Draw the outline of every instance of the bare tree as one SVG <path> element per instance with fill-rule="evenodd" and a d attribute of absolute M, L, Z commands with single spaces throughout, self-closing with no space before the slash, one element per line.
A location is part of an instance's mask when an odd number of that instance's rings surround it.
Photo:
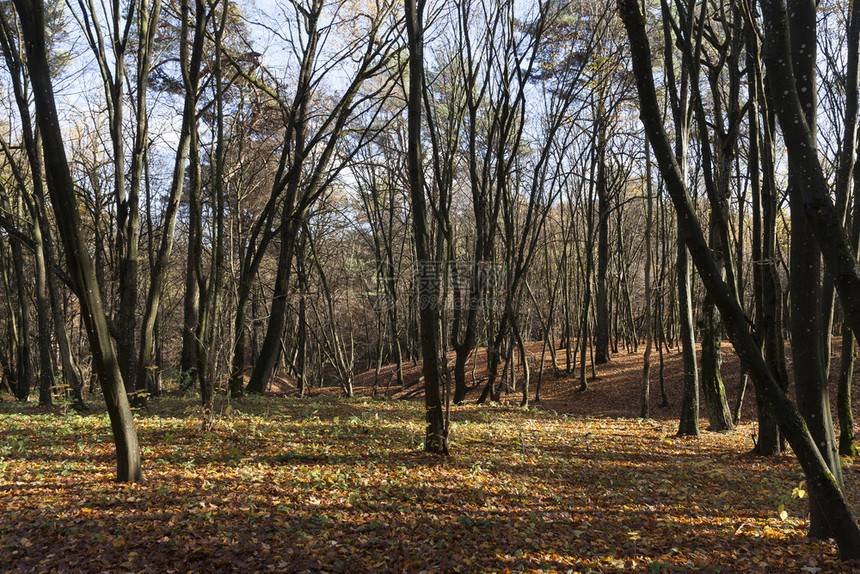
<path fill-rule="evenodd" d="M 824 511 L 828 525 L 839 546 L 841 556 L 846 559 L 860 557 L 860 531 L 842 490 L 796 408 L 785 395 L 768 368 L 748 328 L 745 317 L 730 289 L 721 278 L 721 274 L 708 248 L 666 133 L 662 126 L 651 66 L 649 44 L 638 2 L 618 0 L 618 8 L 628 33 L 641 108 L 641 117 L 679 217 L 679 227 L 706 288 L 720 311 L 734 346 L 755 385 L 769 400 L 778 423 L 792 447 L 807 476 L 807 483 L 818 504 Z M 779 82 L 792 79 L 785 33 L 788 22 L 784 7 L 771 4 L 766 7 L 767 42 L 770 54 L 766 61 L 771 71 L 785 74 Z M 787 91 L 790 96 L 777 96 L 776 100 L 791 121 L 802 118 L 803 113 L 793 85 Z M 793 135 L 802 136 L 799 142 L 809 150 L 814 149 L 805 122 L 802 127 L 806 132 L 789 133 L 784 122 L 787 139 Z M 846 275 L 860 277 L 850 257 L 852 272 Z M 828 235 L 836 244 L 837 232 Z M 813 189 L 813 196 L 827 187 Z M 812 186 L 808 185 L 804 191 L 808 192 Z M 797 154 L 797 159 L 803 158 L 803 154 Z M 845 248 L 848 240 L 843 238 Z"/>
<path fill-rule="evenodd" d="M 67 160 L 51 82 L 46 49 L 44 3 L 20 0 L 15 2 L 27 54 L 27 65 L 34 92 L 37 122 L 41 133 L 45 162 L 46 180 L 66 254 L 67 265 L 80 300 L 93 358 L 108 410 L 117 451 L 117 479 L 121 481 L 138 481 L 142 479 L 140 454 L 135 427 L 114 348 L 111 340 L 92 261 L 81 234 L 81 223 L 71 174 Z"/>

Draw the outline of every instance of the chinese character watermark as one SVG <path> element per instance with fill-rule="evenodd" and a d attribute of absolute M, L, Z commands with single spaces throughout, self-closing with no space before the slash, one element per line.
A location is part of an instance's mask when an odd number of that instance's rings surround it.
<path fill-rule="evenodd" d="M 485 310 L 504 306 L 506 287 L 505 269 L 501 264 L 492 262 L 454 261 L 424 261 L 415 263 L 409 272 L 404 273 L 399 277 L 393 277 L 380 266 L 372 276 L 366 276 L 364 281 L 365 297 L 377 310 L 390 309 L 400 301 L 408 300 L 409 304 L 417 308 L 437 307 L 441 309 L 458 311 Z"/>

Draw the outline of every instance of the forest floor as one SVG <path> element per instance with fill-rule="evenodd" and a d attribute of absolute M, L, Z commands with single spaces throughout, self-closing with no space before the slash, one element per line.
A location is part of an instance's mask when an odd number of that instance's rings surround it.
<path fill-rule="evenodd" d="M 735 433 L 709 433 L 703 411 L 701 437 L 676 438 L 680 385 L 679 356 L 673 351 L 665 357 L 665 384 L 670 406 L 659 408 L 658 355 L 653 353 L 652 419 L 638 419 L 641 354 L 620 354 L 598 369 L 586 392 L 577 393 L 578 377 L 544 376 L 540 408 L 518 409 L 519 393 L 506 394 L 501 404 L 451 406 L 451 457 L 424 455 L 421 400 L 372 400 L 373 372 L 358 377 L 355 399 L 339 398 L 333 389 L 314 390 L 311 397 L 282 396 L 250 397 L 219 404 L 215 428 L 202 432 L 199 407 L 193 398 L 156 398 L 136 414 L 146 479 L 138 484 L 116 484 L 113 448 L 107 417 L 94 396 L 85 416 L 63 408 L 46 409 L 4 400 L 0 412 L 0 572 L 423 572 L 549 571 L 570 572 L 853 572 L 851 565 L 839 562 L 833 544 L 805 538 L 807 502 L 800 468 L 791 454 L 767 459 L 750 454 L 755 429 L 753 392 L 750 386 L 741 424 Z M 860 502 L 860 467 L 846 459 L 845 474 L 850 502 Z M 420 398 L 417 366 L 410 366 L 405 390 L 390 386 L 394 396 Z M 727 359 L 724 373 L 733 405 L 738 381 L 736 360 Z"/>

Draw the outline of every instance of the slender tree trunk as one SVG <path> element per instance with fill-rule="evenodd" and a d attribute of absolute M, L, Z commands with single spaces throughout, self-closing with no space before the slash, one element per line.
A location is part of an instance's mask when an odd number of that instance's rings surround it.
<path fill-rule="evenodd" d="M 7 362 L 4 366 L 4 382 L 7 384 L 9 392 L 15 395 L 17 387 L 18 335 L 19 337 L 17 314 L 17 306 L 14 301 L 13 292 L 12 281 L 9 275 L 9 267 L 8 263 L 11 255 L 7 253 L 4 247 L 0 247 L 0 264 L 2 264 L 2 274 L 6 297 L 9 323 L 7 328 L 8 348 L 9 352 Z M 10 385 L 14 383 L 14 388 Z"/>
<path fill-rule="evenodd" d="M 858 450 L 856 444 L 852 400 L 852 389 L 855 361 L 855 348 L 854 333 L 845 321 L 842 328 L 842 343 L 840 369 L 837 392 L 837 412 L 840 429 L 839 444 L 839 454 L 843 456 L 856 456 Z M 860 189 L 860 164 L 855 164 L 853 171 L 855 192 L 854 197 L 853 212 L 851 218 L 851 244 L 853 252 L 857 253 L 860 248 L 860 195 L 855 191 Z"/>
<path fill-rule="evenodd" d="M 195 367 L 195 340 L 199 319 L 199 302 L 200 297 L 199 286 L 195 276 L 196 265 L 202 256 L 202 244 L 201 233 L 202 225 L 200 209 L 199 186 L 191 184 L 188 189 L 189 228 L 185 275 L 185 292 L 183 300 L 182 346 L 180 360 L 180 368 L 183 387 L 194 388 L 197 378 L 197 373 Z"/>
<path fill-rule="evenodd" d="M 197 277 L 201 295 L 201 310 L 196 341 L 197 370 L 201 381 L 202 425 L 204 430 L 211 429 L 214 418 L 214 398 L 216 385 L 213 353 L 216 337 L 216 324 L 220 314 L 221 306 L 225 232 L 224 212 L 226 208 L 224 198 L 224 102 L 222 68 L 222 40 L 229 11 L 229 0 L 223 0 L 220 18 L 215 30 L 213 78 L 215 83 L 216 125 L 216 137 L 214 153 L 213 204 L 213 211 L 215 219 L 212 255 L 208 280 L 204 279 L 201 263 L 198 260 Z M 192 143 L 198 140 L 195 128 L 192 135 Z"/>
<path fill-rule="evenodd" d="M 683 243 L 679 243 L 678 248 L 676 265 L 678 280 L 678 295 L 681 314 L 680 319 L 680 330 L 682 346 L 684 390 L 683 394 L 678 435 L 698 436 L 699 432 L 699 394 L 698 373 L 696 365 L 696 354 L 693 327 L 693 317 L 691 301 L 691 275 L 687 251 Z"/>
<path fill-rule="evenodd" d="M 709 430 L 717 432 L 732 431 L 734 428 L 721 375 L 721 332 L 722 328 L 713 302 L 710 297 L 706 296 L 702 308 L 702 385 L 706 408 L 710 424 Z"/>
<path fill-rule="evenodd" d="M 778 201 L 775 178 L 774 153 L 775 116 L 769 106 L 761 68 L 757 34 L 748 24 L 747 36 L 748 56 L 747 62 L 752 75 L 752 93 L 750 100 L 756 104 L 750 106 L 750 132 L 758 135 L 750 142 L 750 161 L 752 165 L 754 229 L 753 234 L 753 255 L 756 260 L 754 282 L 757 330 L 761 333 L 765 359 L 771 372 L 783 390 L 787 392 L 788 382 L 783 335 L 783 320 L 782 287 L 777 266 L 776 241 L 776 223 L 778 216 Z M 783 439 L 766 397 L 756 391 L 757 414 L 759 434 L 754 452 L 761 455 L 777 455 L 783 451 Z M 758 184 L 759 165 L 762 177 Z M 760 213 L 758 223 L 754 217 Z M 753 158 L 760 159 L 753 165 Z"/>
<path fill-rule="evenodd" d="M 12 260 L 15 278 L 16 292 L 19 312 L 18 331 L 16 336 L 18 353 L 16 360 L 17 365 L 16 372 L 16 399 L 25 402 L 29 400 L 33 380 L 32 363 L 32 356 L 30 342 L 30 319 L 29 310 L 30 306 L 27 299 L 27 291 L 22 250 L 17 240 L 10 241 Z"/>
<path fill-rule="evenodd" d="M 307 230 L 302 232 L 299 244 L 299 251 L 296 257 L 296 270 L 299 296 L 298 323 L 298 330 L 296 339 L 296 371 L 297 383 L 301 397 L 305 395 L 308 389 L 306 373 L 307 367 L 308 340 L 307 301 L 310 296 L 309 278 L 306 263 L 307 241 Z M 382 331 L 379 335 L 381 340 Z M 381 352 L 379 358 L 381 362 Z"/>
<path fill-rule="evenodd" d="M 521 356 L 521 360 L 523 368 L 523 379 L 522 398 L 520 406 L 524 408 L 528 407 L 531 373 L 529 362 L 524 341 L 518 322 L 514 322 L 514 330 L 513 330 L 518 348 Z"/>
<path fill-rule="evenodd" d="M 651 282 L 652 250 L 651 234 L 653 214 L 651 161 L 650 156 L 650 146 L 646 137 L 645 144 L 646 179 L 645 183 L 646 191 L 645 251 L 644 273 L 645 295 L 645 329 L 646 345 L 643 355 L 642 386 L 640 416 L 644 418 L 650 418 L 650 374 L 652 342 L 653 335 L 652 330 L 652 311 L 651 302 L 653 293 Z"/>
<path fill-rule="evenodd" d="M 406 25 L 409 53 L 409 85 L 407 111 L 408 121 L 408 169 L 410 193 L 412 201 L 413 231 L 418 269 L 419 321 L 425 390 L 426 428 L 424 450 L 430 453 L 448 455 L 448 428 L 442 405 L 440 361 L 440 305 L 438 283 L 441 273 L 438 262 L 432 261 L 431 242 L 424 191 L 424 179 L 421 148 L 422 94 L 424 83 L 424 16 L 425 0 L 405 0 Z"/>
<path fill-rule="evenodd" d="M 206 286 L 202 276 L 203 252 L 203 221 L 201 203 L 202 179 L 199 133 L 196 124 L 191 127 L 189 139 L 187 196 L 188 200 L 188 239 L 186 265 L 185 290 L 183 305 L 183 313 L 182 344 L 180 374 L 182 388 L 190 390 L 195 388 L 201 377 L 198 361 L 198 347 L 202 344 L 199 338 L 201 330 L 201 307 L 205 308 L 206 302 L 201 302 L 201 285 Z M 201 396 L 207 392 L 201 387 Z"/>
<path fill-rule="evenodd" d="M 39 360 L 39 406 L 49 406 L 53 404 L 52 396 L 54 388 L 54 368 L 52 356 L 52 335 L 49 296 L 47 285 L 47 272 L 45 250 L 38 214 L 35 205 L 32 213 L 33 223 L 32 229 L 35 249 L 36 283 L 36 301 L 38 336 Z"/>
<path fill-rule="evenodd" d="M 840 430 L 838 447 L 840 456 L 857 456 L 857 449 L 855 435 L 855 427 L 852 406 L 852 387 L 855 362 L 855 348 L 853 334 L 848 326 L 843 323 L 842 334 L 842 347 L 839 380 L 837 394 L 837 410 Z"/>
<path fill-rule="evenodd" d="M 246 323 L 246 315 L 250 300 L 252 277 L 245 273 L 244 268 L 240 274 L 239 282 L 237 289 L 234 322 L 234 337 L 229 385 L 230 396 L 234 398 L 241 396 L 244 392 L 245 384 L 244 378 L 245 362 L 247 351 L 247 341 L 248 337 Z"/>
<path fill-rule="evenodd" d="M 72 179 L 65 153 L 51 82 L 46 50 L 44 4 L 17 0 L 15 4 L 28 55 L 28 67 L 34 90 L 35 104 L 44 152 L 46 180 L 66 254 L 70 273 L 81 302 L 83 319 L 88 333 L 95 369 L 98 373 L 110 419 L 117 451 L 117 477 L 120 482 L 138 481 L 142 479 L 140 453 L 133 419 L 110 336 L 92 262 L 81 232 L 82 228 Z"/>
<path fill-rule="evenodd" d="M 858 65 L 860 58 L 860 3 L 855 2 L 851 6 L 847 37 L 848 62 L 846 77 L 846 97 L 845 130 L 839 161 L 836 195 L 837 211 L 847 212 L 848 199 L 853 173 L 854 193 L 854 202 L 851 220 L 851 246 L 855 257 L 860 247 L 860 175 L 860 170 L 855 160 L 857 133 L 858 96 Z M 852 407 L 852 387 L 855 359 L 854 335 L 846 320 L 842 327 L 842 344 L 840 370 L 837 395 L 837 410 L 840 429 L 839 444 L 839 454 L 843 456 L 857 456 Z M 834 279 L 833 270 L 828 266 L 824 277 L 826 302 L 830 304 L 829 314 L 832 318 Z"/>
<path fill-rule="evenodd" d="M 274 377 L 281 350 L 280 340 L 286 324 L 292 261 L 301 223 L 293 216 L 289 207 L 285 206 L 281 226 L 281 243 L 277 263 L 277 271 L 274 286 L 274 293 L 269 315 L 269 324 L 250 378 L 245 389 L 246 393 L 263 395 L 270 380 Z"/>
<path fill-rule="evenodd" d="M 195 0 L 194 21 L 194 33 L 190 48 L 190 58 L 188 54 L 189 31 L 187 21 L 189 15 L 188 0 L 182 0 L 181 11 L 183 20 L 181 58 L 183 81 L 185 96 L 182 122 L 164 218 L 164 225 L 155 264 L 150 272 L 150 282 L 141 330 L 138 364 L 134 387 L 136 391 L 145 391 L 148 370 L 152 363 L 153 351 L 153 332 L 167 276 L 169 259 L 172 251 L 176 221 L 185 178 L 185 172 L 192 132 L 196 128 L 197 116 L 197 101 L 206 25 L 211 15 L 203 0 Z"/>
<path fill-rule="evenodd" d="M 672 47 L 675 43 L 672 39 L 672 17 L 667 3 L 662 4 L 664 46 L 665 54 L 664 63 L 675 129 L 675 137 L 673 158 L 681 171 L 681 177 L 684 181 L 687 176 L 687 157 L 689 134 L 692 121 L 691 99 L 689 86 L 698 82 L 698 66 L 690 63 L 698 59 L 701 48 L 702 20 L 697 26 L 694 17 L 694 3 L 688 1 L 686 18 L 682 25 L 683 42 L 689 43 L 692 53 L 685 55 L 680 79 L 676 79 Z M 678 435 L 699 435 L 699 386 L 696 356 L 691 283 L 692 279 L 688 252 L 680 231 L 684 222 L 678 212 L 678 236 L 676 250 L 676 283 L 679 317 L 679 332 L 683 361 L 683 394 Z M 664 259 L 668 254 L 668 245 L 666 239 L 666 217 L 661 204 L 660 210 L 663 220 L 663 249 Z M 664 385 L 662 348 L 661 350 L 661 390 Z M 655 145 L 655 155 L 659 164 L 660 157 L 656 155 L 657 146 Z M 660 312 L 660 320 L 662 325 L 664 314 Z M 660 329 L 665 341 L 665 329 Z M 621 0 L 618 9 L 623 10 Z"/>
<path fill-rule="evenodd" d="M 729 94 L 725 96 L 718 80 L 713 77 L 721 71 L 716 68 L 709 78 L 716 103 L 714 107 L 714 145 L 707 138 L 701 142 L 702 169 L 709 202 L 709 230 L 708 239 L 717 266 L 733 290 L 735 286 L 729 239 L 729 215 L 728 206 L 734 136 L 735 110 L 739 108 L 737 101 L 736 76 L 738 42 L 737 37 L 724 45 L 724 61 L 728 62 Z M 717 310 L 711 297 L 706 293 L 701 307 L 702 337 L 702 389 L 711 430 L 718 432 L 734 430 L 721 373 L 721 348 L 723 328 Z M 692 90 L 699 133 L 708 133 L 708 127 L 698 83 L 692 83 Z M 724 97 L 728 99 L 730 130 L 725 132 L 721 101 Z"/>
<path fill-rule="evenodd" d="M 78 411 L 86 410 L 82 392 L 83 388 L 79 372 L 72 353 L 68 330 L 66 326 L 66 319 L 61 304 L 61 292 L 54 273 L 48 273 L 48 286 L 51 309 L 60 358 L 63 370 L 63 378 L 71 396 L 73 408 Z M 55 259 L 49 232 L 44 235 L 49 239 L 45 242 L 46 248 L 45 253 L 47 268 L 53 268 Z"/>
<path fill-rule="evenodd" d="M 858 65 L 860 58 L 860 4 L 851 2 L 846 34 L 847 65 L 844 78 L 845 92 L 844 132 L 839 152 L 836 177 L 835 196 L 835 206 L 837 215 L 844 227 L 847 215 L 849 198 L 857 149 L 858 111 L 858 80 L 860 76 Z M 824 365 L 824 378 L 829 379 L 832 342 L 833 314 L 835 303 L 835 273 L 833 268 L 825 262 L 822 283 L 821 308 L 819 312 L 823 334 L 821 341 L 822 347 L 821 354 Z M 804 99 L 804 105 L 809 103 Z"/>
<path fill-rule="evenodd" d="M 607 121 L 604 110 L 600 110 L 598 119 L 597 156 L 597 179 L 596 186 L 598 206 L 597 211 L 597 233 L 598 237 L 597 254 L 596 295 L 596 315 L 594 339 L 594 362 L 598 364 L 607 363 L 610 359 L 610 318 L 608 286 L 609 244 L 609 225 L 610 209 L 609 192 L 606 173 Z M 591 251 L 587 257 L 592 258 Z M 603 108 L 601 103 L 597 108 Z"/>

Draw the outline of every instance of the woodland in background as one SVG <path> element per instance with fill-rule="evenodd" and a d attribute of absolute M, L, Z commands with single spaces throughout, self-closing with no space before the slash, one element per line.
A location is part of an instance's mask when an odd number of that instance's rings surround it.
<path fill-rule="evenodd" d="M 860 327 L 860 276 L 855 255 L 860 241 L 860 196 L 856 192 L 859 5 L 829 0 L 774 0 L 552 1 L 464 0 L 453 3 L 297 0 L 253 7 L 224 0 L 115 0 L 109 3 L 0 1 L 0 80 L 6 93 L 0 130 L 0 266 L 6 303 L 0 306 L 2 385 L 19 400 L 66 401 L 83 410 L 99 386 L 110 416 L 121 482 L 142 479 L 140 451 L 131 408 L 174 391 L 199 392 L 204 429 L 213 425 L 215 394 L 265 394 L 275 379 L 284 377 L 301 393 L 332 385 L 351 398 L 358 373 L 374 372 L 373 395 L 385 396 L 407 384 L 402 371 L 409 365 L 422 365 L 426 452 L 448 454 L 449 415 L 476 383 L 467 373 L 480 353 L 487 366 L 477 402 L 498 402 L 503 389 L 517 388 L 524 407 L 539 400 L 544 375 L 564 373 L 585 393 L 599 366 L 624 353 L 641 353 L 640 416 L 649 418 L 652 392 L 662 392 L 664 355 L 682 350 L 685 394 L 677 409 L 680 435 L 699 435 L 699 402 L 704 405 L 711 431 L 732 431 L 740 415 L 740 403 L 729 404 L 721 371 L 724 338 L 741 357 L 741 376 L 731 382 L 758 404 L 756 454 L 772 457 L 791 447 L 808 479 L 811 536 L 836 539 L 842 558 L 860 558 L 860 531 L 844 492 L 840 456 L 856 456 L 851 401 L 854 348 L 852 330 Z M 827 388 L 833 336 L 842 338 L 837 402 L 838 438 Z M 537 361 L 526 360 L 535 341 L 543 345 Z"/>

